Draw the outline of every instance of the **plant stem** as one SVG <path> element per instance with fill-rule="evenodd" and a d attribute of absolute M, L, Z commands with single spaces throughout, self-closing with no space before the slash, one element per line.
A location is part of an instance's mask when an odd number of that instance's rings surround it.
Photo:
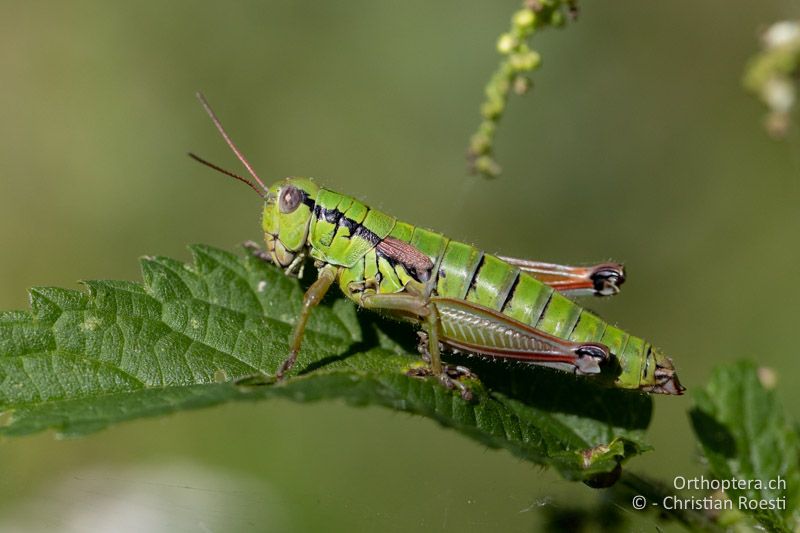
<path fill-rule="evenodd" d="M 503 58 L 485 88 L 485 99 L 481 107 L 482 121 L 470 140 L 468 155 L 471 171 L 480 173 L 486 177 L 491 178 L 500 175 L 501 167 L 493 157 L 494 149 L 494 141 L 497 125 L 505 110 L 511 90 L 520 95 L 525 94 L 533 85 L 527 74 L 541 65 L 541 58 L 538 52 L 530 48 L 528 42 L 535 32 L 547 26 L 563 26 L 568 14 L 574 17 L 577 12 L 574 0 L 525 0 L 521 9 L 513 14 L 509 31 L 499 36 L 496 48 Z"/>

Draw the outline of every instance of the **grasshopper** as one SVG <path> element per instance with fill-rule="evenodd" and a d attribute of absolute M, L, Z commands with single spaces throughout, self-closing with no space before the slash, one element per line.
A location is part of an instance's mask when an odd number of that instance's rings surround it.
<path fill-rule="evenodd" d="M 299 275 L 310 258 L 319 274 L 304 295 L 302 308 L 289 341 L 289 354 L 275 374 L 280 381 L 296 362 L 309 314 L 335 283 L 344 295 L 359 306 L 420 325 L 420 349 L 429 366 L 408 371 L 414 376 L 436 376 L 446 387 L 459 389 L 464 398 L 472 397 L 469 389 L 459 379 L 474 377 L 467 368 L 442 364 L 442 352 L 460 352 L 490 358 L 518 361 L 552 367 L 582 375 L 601 373 L 601 366 L 615 364 L 616 372 L 614 386 L 654 393 L 681 395 L 683 390 L 670 359 L 643 339 L 626 333 L 576 304 L 570 297 L 586 295 L 607 296 L 616 294 L 626 278 L 622 264 L 606 263 L 587 267 L 567 266 L 488 254 L 470 245 L 396 219 L 349 196 L 321 187 L 309 178 L 289 177 L 267 187 L 236 147 L 202 94 L 197 97 L 224 139 L 256 183 L 190 154 L 194 159 L 250 186 L 265 200 L 262 219 L 266 248 L 259 256 L 282 268 L 287 275 Z"/>

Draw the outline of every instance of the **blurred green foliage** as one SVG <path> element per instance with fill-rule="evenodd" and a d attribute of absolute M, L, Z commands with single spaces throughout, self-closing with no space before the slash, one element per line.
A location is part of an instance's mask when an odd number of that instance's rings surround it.
<path fill-rule="evenodd" d="M 800 255 L 800 143 L 795 128 L 782 145 L 771 142 L 758 127 L 761 108 L 740 89 L 741 69 L 754 50 L 759 27 L 798 14 L 790 0 L 751 2 L 583 2 L 579 21 L 563 31 L 543 33 L 536 49 L 546 58 L 530 96 L 510 102 L 496 140 L 504 177 L 491 183 L 465 174 L 464 153 L 486 81 L 496 65 L 495 41 L 518 4 L 517 0 L 383 3 L 207 2 L 85 2 L 56 3 L 4 2 L 0 19 L 0 123 L 4 124 L 0 146 L 0 309 L 25 308 L 27 286 L 72 286 L 78 278 L 137 279 L 136 257 L 145 254 L 179 255 L 189 242 L 205 242 L 229 249 L 245 239 L 259 239 L 259 201 L 248 189 L 208 172 L 184 156 L 190 149 L 233 169 L 237 166 L 192 96 L 203 89 L 237 142 L 264 178 L 307 174 L 397 216 L 503 254 L 564 262 L 625 261 L 630 277 L 620 298 L 589 303 L 607 318 L 654 341 L 675 359 L 683 382 L 691 390 L 708 380 L 713 365 L 746 357 L 773 368 L 786 386 L 797 370 L 793 336 L 800 293 L 795 274 Z M 271 402 L 239 405 L 129 424 L 78 441 L 55 441 L 48 435 L 0 443 L 2 528 L 19 525 L 37 530 L 74 527 L 87 512 L 96 518 L 123 501 L 133 501 L 129 518 L 153 517 L 150 530 L 195 531 L 199 523 L 231 531 L 262 527 L 348 530 L 359 529 L 530 530 L 544 520 L 540 508 L 594 505 L 598 493 L 441 430 L 428 421 L 374 409 L 354 410 L 334 402 L 307 406 Z M 661 479 L 702 473 L 682 398 L 659 398 L 648 438 L 657 450 L 637 461 L 639 468 Z M 797 420 L 800 389 L 779 385 L 778 394 Z M 641 527 L 652 527 L 652 516 L 623 511 Z M 127 498 L 128 493 L 158 492 L 158 501 Z"/>
<path fill-rule="evenodd" d="M 800 524 L 800 511 L 797 504 L 800 499 L 800 440 L 795 423 L 787 418 L 773 391 L 763 385 L 762 381 L 773 387 L 771 374 L 759 376 L 758 368 L 751 362 L 743 361 L 716 369 L 706 388 L 695 391 L 696 405 L 690 413 L 694 429 L 699 439 L 711 473 L 719 480 L 764 480 L 765 486 L 734 486 L 724 491 L 737 505 L 737 510 L 752 515 L 769 531 L 793 532 Z M 765 500 L 775 502 L 773 509 L 738 505 L 741 499 L 753 502 Z M 783 480 L 783 486 L 765 484 L 771 480 Z"/>
<path fill-rule="evenodd" d="M 789 128 L 792 120 L 792 113 L 797 97 L 797 86 L 800 81 L 800 20 L 784 20 L 772 24 L 762 35 L 762 49 L 749 62 L 745 73 L 744 84 L 747 89 L 759 97 L 769 110 L 764 123 L 768 132 L 775 137 L 780 138 L 784 136 Z"/>

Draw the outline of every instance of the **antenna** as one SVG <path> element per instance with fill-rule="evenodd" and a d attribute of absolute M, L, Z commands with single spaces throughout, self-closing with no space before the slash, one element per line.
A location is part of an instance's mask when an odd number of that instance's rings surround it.
<path fill-rule="evenodd" d="M 196 95 L 201 104 L 219 132 L 226 142 L 243 165 L 245 166 L 249 173 L 262 188 L 265 191 L 269 191 L 252 167 L 233 142 L 225 130 L 214 112 L 202 93 L 197 92 Z M 229 175 L 230 173 L 223 171 L 218 167 L 211 165 L 204 161 L 197 158 L 200 161 Z M 236 175 L 237 179 L 241 179 Z"/>
<path fill-rule="evenodd" d="M 224 169 L 190 152 L 188 155 L 193 159 L 217 171 L 242 182 L 251 187 L 262 199 L 266 199 L 266 196 L 263 191 L 259 190 L 254 184 L 245 178 Z"/>

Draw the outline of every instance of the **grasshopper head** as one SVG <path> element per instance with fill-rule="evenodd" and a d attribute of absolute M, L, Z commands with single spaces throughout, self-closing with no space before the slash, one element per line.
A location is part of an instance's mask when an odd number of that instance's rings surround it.
<path fill-rule="evenodd" d="M 313 216 L 313 210 L 319 187 L 309 179 L 290 177 L 273 184 L 268 190 L 262 220 L 267 249 L 275 263 L 284 268 L 299 268 L 305 255 L 309 229 Z"/>
<path fill-rule="evenodd" d="M 226 170 L 191 153 L 190 157 L 224 174 L 248 185 L 265 200 L 263 215 L 263 226 L 267 248 L 274 262 L 284 268 L 288 274 L 301 269 L 306 253 L 306 241 L 319 187 L 307 178 L 287 178 L 267 188 L 226 132 L 213 110 L 201 93 L 197 93 L 198 99 L 220 134 L 251 176 L 255 182 Z"/>

